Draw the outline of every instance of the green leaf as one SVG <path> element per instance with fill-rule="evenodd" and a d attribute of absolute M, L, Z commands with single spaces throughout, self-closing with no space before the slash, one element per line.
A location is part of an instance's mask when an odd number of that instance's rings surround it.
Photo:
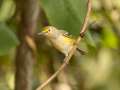
<path fill-rule="evenodd" d="M 96 48 L 96 46 L 95 41 L 94 41 L 92 36 L 90 32 L 91 31 L 87 31 L 85 35 L 85 39 L 89 45 L 95 48 Z"/>
<path fill-rule="evenodd" d="M 1 4 L 0 11 L 0 22 L 6 21 L 7 20 L 11 17 L 12 17 L 15 11 L 15 5 L 13 1 L 14 0 L 3 0 Z"/>
<path fill-rule="evenodd" d="M 16 36 L 6 25 L 2 24 L 0 24 L 0 56 L 8 53 L 11 48 L 15 48 L 18 44 L 19 42 Z"/>
<path fill-rule="evenodd" d="M 103 33 L 102 31 L 103 35 L 103 45 L 104 45 L 111 48 L 117 48 L 118 46 L 118 41 L 117 37 L 113 31 L 110 27 L 106 25 L 104 28 Z"/>
<path fill-rule="evenodd" d="M 74 35 L 78 35 L 80 31 L 80 29 L 82 25 L 86 14 L 87 8 L 87 0 L 39 0 L 42 2 L 40 2 L 42 7 L 44 10 L 49 21 L 50 25 L 52 25 L 60 29 L 62 29 L 66 30 L 70 33 Z"/>

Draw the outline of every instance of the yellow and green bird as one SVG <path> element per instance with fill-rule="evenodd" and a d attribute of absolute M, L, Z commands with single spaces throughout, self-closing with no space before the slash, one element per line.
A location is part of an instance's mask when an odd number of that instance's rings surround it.
<path fill-rule="evenodd" d="M 47 27 L 43 28 L 43 31 L 39 33 L 38 34 L 38 35 L 42 35 L 46 37 L 52 44 L 54 47 L 66 56 L 68 56 L 69 53 L 75 43 L 75 38 L 72 37 L 67 34 L 69 33 L 63 30 L 60 30 L 52 26 L 45 26 Z M 78 48 L 76 49 L 82 54 L 84 54 L 84 51 L 83 51 Z"/>

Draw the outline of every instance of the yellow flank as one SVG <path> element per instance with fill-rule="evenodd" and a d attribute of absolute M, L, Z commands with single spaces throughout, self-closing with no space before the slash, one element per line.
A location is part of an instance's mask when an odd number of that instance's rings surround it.
<path fill-rule="evenodd" d="M 64 36 L 64 41 L 63 39 L 64 42 L 70 44 L 72 44 L 76 41 L 72 38 L 71 38 Z"/>

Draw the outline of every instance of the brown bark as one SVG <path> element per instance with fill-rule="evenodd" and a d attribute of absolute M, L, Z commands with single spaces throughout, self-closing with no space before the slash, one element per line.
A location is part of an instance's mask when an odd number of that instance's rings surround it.
<path fill-rule="evenodd" d="M 32 90 L 32 74 L 33 64 L 35 60 L 35 49 L 36 51 L 35 47 L 34 38 L 33 38 L 36 28 L 36 23 L 38 11 L 38 4 L 37 0 L 16 0 L 17 11 L 17 15 L 19 15 L 19 17 L 20 23 L 19 21 L 20 27 L 18 32 L 18 36 L 20 40 L 20 44 L 17 49 L 16 56 L 15 64 L 16 68 L 15 83 L 15 90 Z"/>

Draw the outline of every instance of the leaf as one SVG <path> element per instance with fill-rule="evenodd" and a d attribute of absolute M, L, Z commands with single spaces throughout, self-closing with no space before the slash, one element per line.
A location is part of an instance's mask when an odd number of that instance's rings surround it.
<path fill-rule="evenodd" d="M 93 40 L 93 36 L 92 38 L 90 31 L 87 31 L 85 36 L 87 37 L 85 39 L 89 45 L 95 48 L 96 48 L 95 40 Z"/>
<path fill-rule="evenodd" d="M 6 25 L 2 24 L 0 24 L 0 56 L 8 53 L 11 48 L 15 48 L 18 44 L 19 42 L 16 36 Z"/>
<path fill-rule="evenodd" d="M 44 10 L 49 21 L 50 25 L 52 25 L 60 29 L 62 29 L 66 30 L 71 34 L 75 35 L 79 35 L 80 29 L 82 25 L 86 14 L 87 8 L 87 0 L 41 0 L 41 5 Z"/>
<path fill-rule="evenodd" d="M 3 0 L 1 4 L 0 11 L 0 22 L 6 21 L 7 20 L 11 17 L 12 17 L 15 11 L 15 5 L 13 1 L 14 0 Z"/>
<path fill-rule="evenodd" d="M 102 34 L 103 32 L 102 36 L 103 34 L 103 45 L 104 45 L 110 48 L 117 48 L 118 46 L 118 41 L 117 37 L 114 32 L 110 27 L 106 25 L 104 28 Z"/>

